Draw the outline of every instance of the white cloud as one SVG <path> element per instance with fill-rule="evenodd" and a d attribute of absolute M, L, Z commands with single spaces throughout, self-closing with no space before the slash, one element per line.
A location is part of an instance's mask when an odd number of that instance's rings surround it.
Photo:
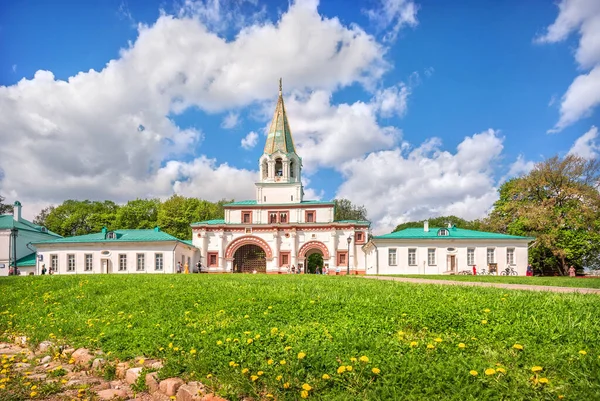
<path fill-rule="evenodd" d="M 404 116 L 407 110 L 408 104 L 407 105 L 408 97 L 411 93 L 408 86 L 402 83 L 386 88 L 377 92 L 375 99 L 375 103 L 377 104 L 381 116 L 386 117 L 391 117 L 395 115 Z"/>
<path fill-rule="evenodd" d="M 168 116 L 194 105 L 207 112 L 230 110 L 271 99 L 277 94 L 277 77 L 284 77 L 286 89 L 317 90 L 314 95 L 357 83 L 372 87 L 389 67 L 383 59 L 385 48 L 356 25 L 345 26 L 336 18 L 325 18 L 318 14 L 316 1 L 298 1 L 290 6 L 277 23 L 265 22 L 243 28 L 233 40 L 227 40 L 210 31 L 192 9 L 183 10 L 180 17 L 162 14 L 152 26 L 140 25 L 138 39 L 100 71 L 81 72 L 65 81 L 55 79 L 52 72 L 39 70 L 34 77 L 0 89 L 0 171 L 5 172 L 0 182 L 0 190 L 31 204 L 38 201 L 61 202 L 67 198 L 128 200 L 140 196 L 167 196 L 176 191 L 195 193 L 203 197 L 253 198 L 254 192 L 236 182 L 255 182 L 244 180 L 253 174 L 192 153 L 203 140 L 202 127 L 178 127 Z M 357 103 L 337 109 L 330 105 L 328 94 L 321 103 L 328 105 L 325 114 L 348 113 L 347 123 L 358 124 L 368 130 L 365 136 L 374 139 L 377 147 L 391 144 L 390 135 L 379 128 L 374 120 L 372 106 Z M 334 141 L 319 137 L 324 146 L 344 144 L 342 130 L 337 127 Z M 333 162 L 342 158 L 326 156 L 327 150 L 321 149 L 317 152 L 322 160 Z M 313 149 L 316 141 L 308 140 L 306 150 Z M 188 162 L 175 161 L 184 157 Z"/>
<path fill-rule="evenodd" d="M 248 150 L 253 148 L 257 145 L 259 136 L 256 132 L 252 131 L 251 130 L 241 141 L 241 145 L 243 148 Z"/>
<path fill-rule="evenodd" d="M 496 131 L 490 129 L 466 138 L 458 146 L 454 154 L 441 150 L 441 140 L 433 138 L 426 141 L 418 147 L 413 149 L 406 145 L 394 149 L 370 153 L 367 157 L 355 159 L 344 164 L 340 169 L 346 180 L 339 188 L 337 196 L 349 199 L 355 203 L 365 205 L 376 233 L 389 231 L 399 224 L 405 221 L 422 219 L 433 216 L 454 214 L 468 219 L 483 217 L 497 198 L 496 184 L 493 175 L 496 162 L 503 148 L 503 140 Z"/>
<path fill-rule="evenodd" d="M 380 0 L 381 3 L 379 8 L 366 11 L 366 15 L 374 22 L 375 22 L 382 31 L 386 31 L 383 38 L 385 42 L 394 42 L 402 28 L 409 26 L 413 27 L 418 24 L 417 17 L 418 6 L 411 0 Z"/>
<path fill-rule="evenodd" d="M 239 120 L 239 113 L 233 112 L 229 112 L 225 117 L 222 122 L 221 127 L 225 129 L 230 129 L 234 128 L 239 125 L 240 121 Z"/>
<path fill-rule="evenodd" d="M 554 23 L 548 27 L 545 33 L 535 39 L 539 43 L 555 43 L 565 40 L 573 31 L 577 31 L 580 36 L 579 45 L 574 55 L 581 69 L 592 69 L 589 73 L 579 75 L 573 82 L 563 96 L 560 111 L 560 118 L 556 125 L 550 132 L 557 132 L 582 118 L 589 116 L 593 110 L 600 102 L 600 0 L 562 0 L 559 5 L 559 14 Z"/>
<path fill-rule="evenodd" d="M 569 154 L 576 155 L 588 159 L 592 159 L 600 157 L 600 137 L 598 129 L 596 126 L 592 126 L 589 131 L 588 131 L 576 140 L 571 148 L 568 153 Z"/>
<path fill-rule="evenodd" d="M 511 178 L 512 178 L 527 174 L 535 167 L 535 163 L 533 161 L 529 161 L 525 160 L 524 156 L 520 154 L 517 158 L 517 160 L 511 164 L 508 172 L 505 176 L 501 178 L 500 183 L 502 183 Z"/>

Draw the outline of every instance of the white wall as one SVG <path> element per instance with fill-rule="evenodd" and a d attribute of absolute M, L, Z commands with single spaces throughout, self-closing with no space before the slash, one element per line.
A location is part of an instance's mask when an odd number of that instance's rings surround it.
<path fill-rule="evenodd" d="M 488 270 L 487 255 L 487 248 L 495 248 L 495 261 L 498 265 L 499 272 L 507 267 L 507 249 L 511 248 L 515 250 L 515 258 L 513 268 L 521 275 L 525 275 L 528 262 L 528 240 L 507 240 L 487 241 L 447 240 L 373 240 L 374 247 L 369 246 L 367 253 L 367 274 L 443 274 L 450 269 L 447 258 L 449 254 L 448 248 L 456 248 L 455 256 L 457 267 L 457 271 L 468 270 L 472 271 L 472 265 L 467 264 L 467 251 L 470 247 L 475 249 L 475 264 L 479 272 L 482 268 Z M 389 249 L 396 249 L 397 261 L 397 266 L 390 266 L 388 262 Z M 428 252 L 430 248 L 436 249 L 436 265 L 428 265 Z M 408 265 L 408 249 L 416 249 L 416 265 Z"/>
<path fill-rule="evenodd" d="M 49 271 L 51 264 L 51 255 L 58 255 L 58 274 L 107 274 L 101 260 L 106 259 L 110 262 L 109 269 L 110 273 L 147 273 L 168 274 L 173 273 L 178 260 L 181 261 L 182 255 L 194 262 L 199 258 L 197 249 L 183 243 L 174 241 L 172 242 L 124 243 L 106 244 L 102 243 L 80 244 L 38 244 L 38 258 L 41 254 L 43 260 L 36 266 L 36 274 L 40 274 L 42 263 Z M 155 268 L 155 253 L 163 253 L 163 270 L 158 272 Z M 145 254 L 145 270 L 137 271 L 137 253 Z M 119 254 L 127 254 L 127 270 L 119 271 Z M 93 266 L 91 271 L 85 271 L 85 254 L 93 254 Z M 68 254 L 74 254 L 76 266 L 73 272 L 67 271 L 68 259 Z M 109 251 L 110 255 L 104 255 L 101 251 Z"/>
<path fill-rule="evenodd" d="M 17 260 L 32 253 L 37 248 L 32 245 L 28 246 L 26 245 L 32 242 L 46 240 L 55 238 L 57 237 L 46 234 L 32 231 L 20 230 L 19 229 L 17 239 Z M 5 264 L 5 268 L 0 270 L 0 276 L 7 276 L 9 271 L 9 253 L 13 253 L 11 248 L 9 252 L 10 238 L 10 230 L 0 230 L 0 263 Z M 20 268 L 22 274 L 24 270 Z"/>

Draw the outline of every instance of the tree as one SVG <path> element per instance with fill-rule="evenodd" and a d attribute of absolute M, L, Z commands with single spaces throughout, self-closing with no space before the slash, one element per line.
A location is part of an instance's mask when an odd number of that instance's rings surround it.
<path fill-rule="evenodd" d="M 460 228 L 474 230 L 480 230 L 481 222 L 478 220 L 469 221 L 456 216 L 450 215 L 452 216 L 442 216 L 428 219 L 429 226 L 433 228 L 439 228 L 446 227 L 450 224 Z M 425 220 L 420 221 L 403 223 L 399 225 L 393 230 L 394 232 L 408 228 L 423 228 Z"/>
<path fill-rule="evenodd" d="M 46 227 L 47 225 L 46 221 L 51 212 L 56 208 L 54 206 L 50 206 L 41 210 L 39 214 L 34 218 L 33 223 L 37 225 Z"/>
<path fill-rule="evenodd" d="M 47 228 L 52 231 L 60 235 L 65 236 L 82 235 L 100 231 L 104 227 L 111 229 L 115 229 L 116 213 L 118 209 L 118 205 L 111 201 L 106 201 L 102 202 L 85 200 L 86 201 L 68 200 L 57 207 L 42 211 L 36 218 L 37 222 L 44 221 Z"/>
<path fill-rule="evenodd" d="M 13 206 L 9 204 L 5 204 L 3 203 L 5 199 L 6 198 L 1 195 L 0 196 L 0 215 L 4 214 L 8 214 L 13 213 Z"/>
<path fill-rule="evenodd" d="M 345 199 L 334 199 L 334 208 L 335 206 L 334 219 L 335 221 L 346 220 L 367 220 L 367 213 L 366 209 L 363 205 L 359 206 L 352 204 L 351 200 Z"/>
<path fill-rule="evenodd" d="M 556 156 L 537 164 L 531 172 L 525 176 L 508 181 L 502 185 L 499 191 L 500 196 L 484 225 L 492 229 L 514 235 L 527 235 L 537 237 L 530 252 L 532 264 L 539 269 L 546 271 L 551 270 L 566 274 L 570 265 L 581 268 L 598 254 L 600 246 L 600 160 L 589 160 L 573 155 L 569 155 L 562 159 Z"/>
<path fill-rule="evenodd" d="M 116 214 L 116 227 L 123 229 L 150 229 L 155 227 L 158 222 L 158 214 L 161 204 L 160 199 L 137 199 L 132 201 L 128 201 L 125 205 L 120 206 Z"/>
<path fill-rule="evenodd" d="M 158 224 L 162 230 L 180 239 L 192 239 L 192 233 L 190 225 L 194 222 L 215 219 L 222 219 L 224 216 L 223 205 L 229 201 L 224 200 L 214 203 L 204 200 L 200 200 L 196 198 L 188 198 L 178 195 L 174 195 L 161 204 L 158 214 Z"/>

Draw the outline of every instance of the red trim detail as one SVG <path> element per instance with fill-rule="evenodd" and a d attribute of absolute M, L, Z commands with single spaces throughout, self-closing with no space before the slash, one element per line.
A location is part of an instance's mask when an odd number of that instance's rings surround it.
<path fill-rule="evenodd" d="M 242 220 L 241 218 L 242 224 L 252 224 L 253 222 L 253 214 L 251 210 L 242 210 Z M 249 222 L 245 222 L 244 220 L 244 216 L 245 214 L 249 214 Z"/>
<path fill-rule="evenodd" d="M 365 242 L 365 233 L 361 231 L 355 231 L 355 243 L 358 244 L 364 244 Z M 359 239 L 358 237 L 360 234 L 361 238 Z"/>
<path fill-rule="evenodd" d="M 346 266 L 348 262 L 348 251 L 337 251 L 336 260 L 338 266 Z M 341 258 L 343 255 L 344 257 L 343 262 Z"/>
<path fill-rule="evenodd" d="M 316 221 L 316 210 L 305 210 L 305 223 L 315 223 Z M 312 214 L 312 218 L 310 222 L 308 218 L 309 213 Z"/>
<path fill-rule="evenodd" d="M 268 259 L 273 257 L 271 248 L 268 243 L 259 237 L 253 236 L 244 236 L 236 239 L 231 242 L 228 246 L 225 255 L 226 258 L 233 258 L 236 250 L 241 246 L 251 244 L 256 245 L 260 247 L 265 251 L 267 260 Z"/>
<path fill-rule="evenodd" d="M 218 252 L 207 252 L 207 261 L 208 267 L 218 267 L 219 265 L 219 263 Z M 211 263 L 212 256 L 215 256 L 215 263 Z"/>
<path fill-rule="evenodd" d="M 323 254 L 323 258 L 325 259 L 329 259 L 330 257 L 329 252 L 326 246 L 326 245 L 319 241 L 309 241 L 302 246 L 298 252 L 298 257 L 301 258 L 305 258 L 307 252 L 310 250 L 315 248 L 320 250 Z"/>
<path fill-rule="evenodd" d="M 285 267 L 291 264 L 291 259 L 290 254 L 292 254 L 288 251 L 285 251 L 280 253 L 279 267 Z M 284 256 L 286 256 L 287 257 L 287 261 L 284 261 Z"/>

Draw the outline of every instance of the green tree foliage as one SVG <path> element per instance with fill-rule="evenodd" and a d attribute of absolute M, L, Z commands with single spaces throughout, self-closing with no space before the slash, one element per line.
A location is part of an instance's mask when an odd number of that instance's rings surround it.
<path fill-rule="evenodd" d="M 47 220 L 49 214 L 54 210 L 54 206 L 49 206 L 46 208 L 42 209 L 42 210 L 33 220 L 33 224 L 38 224 L 36 225 L 40 226 L 46 227 L 46 218 Z"/>
<path fill-rule="evenodd" d="M 308 256 L 307 261 L 307 269 L 308 273 L 314 274 L 317 270 L 322 269 L 323 265 L 323 256 L 319 253 L 313 253 Z"/>
<path fill-rule="evenodd" d="M 1 194 L 0 197 L 0 215 L 5 214 L 9 214 L 13 212 L 13 206 L 9 204 L 4 204 L 5 196 L 4 198 Z"/>
<path fill-rule="evenodd" d="M 569 155 L 562 159 L 554 157 L 537 164 L 531 172 L 525 176 L 513 179 L 503 184 L 499 190 L 500 196 L 485 224 L 488 229 L 515 235 L 529 235 L 537 238 L 530 252 L 530 260 L 534 266 L 544 271 L 553 270 L 565 275 L 571 265 L 580 268 L 597 262 L 597 256 L 600 251 L 600 161 Z"/>
<path fill-rule="evenodd" d="M 434 228 L 438 228 L 447 227 L 449 223 L 450 225 L 454 225 L 459 228 L 474 230 L 479 230 L 481 227 L 481 223 L 479 220 L 469 221 L 456 216 L 450 215 L 452 216 L 442 216 L 428 219 L 430 227 Z M 408 228 L 422 228 L 424 224 L 425 220 L 420 221 L 403 223 L 397 226 L 393 231 L 399 231 Z"/>
<path fill-rule="evenodd" d="M 335 199 L 334 201 L 335 207 L 334 220 L 338 221 L 341 220 L 367 220 L 367 213 L 366 209 L 363 205 L 359 206 L 352 204 L 351 200 L 345 199 Z"/>
<path fill-rule="evenodd" d="M 159 210 L 158 217 L 158 224 L 163 231 L 182 239 L 191 239 L 192 235 L 190 224 L 194 222 L 215 219 L 223 218 L 224 214 L 223 205 L 231 201 L 224 200 L 214 203 L 208 201 L 195 198 L 188 198 L 178 195 L 173 195 L 172 197 L 163 202 Z"/>
<path fill-rule="evenodd" d="M 147 229 L 154 228 L 158 222 L 158 215 L 161 204 L 160 199 L 138 199 L 128 202 L 124 205 L 120 206 L 116 214 L 116 227 L 134 229 Z"/>
<path fill-rule="evenodd" d="M 85 200 L 86 201 L 68 200 L 56 207 L 45 208 L 34 220 L 35 224 L 43 225 L 52 231 L 63 236 L 82 235 L 100 231 L 105 226 L 110 229 L 114 229 L 118 205 L 111 201 L 106 201 L 102 202 Z"/>

